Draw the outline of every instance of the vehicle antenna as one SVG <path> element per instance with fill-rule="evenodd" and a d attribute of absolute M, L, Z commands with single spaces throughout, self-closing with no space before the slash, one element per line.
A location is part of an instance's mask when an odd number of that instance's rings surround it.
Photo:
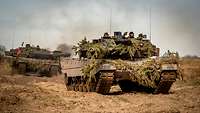
<path fill-rule="evenodd" d="M 110 35 L 112 31 L 112 7 L 110 10 Z"/>
<path fill-rule="evenodd" d="M 151 42 L 151 34 L 152 36 L 151 31 L 151 7 L 149 10 L 149 30 L 150 40 Z"/>
<path fill-rule="evenodd" d="M 14 47 L 14 43 L 15 35 L 15 31 L 13 32 L 12 41 L 12 50 Z"/>
<path fill-rule="evenodd" d="M 29 32 L 29 38 L 28 36 L 30 45 L 32 45 L 31 42 L 32 44 L 31 39 L 31 32 Z"/>

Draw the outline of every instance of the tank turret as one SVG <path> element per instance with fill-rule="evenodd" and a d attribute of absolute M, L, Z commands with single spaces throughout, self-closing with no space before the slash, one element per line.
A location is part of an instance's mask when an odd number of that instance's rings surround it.
<path fill-rule="evenodd" d="M 32 45 L 32 46 L 29 44 L 25 44 L 27 45 L 23 46 L 24 44 L 24 42 L 23 42 L 21 47 L 19 47 L 15 49 L 10 49 L 9 54 L 6 55 L 10 56 L 19 57 L 28 58 L 41 59 L 45 59 L 54 60 L 58 58 L 59 56 L 58 54 L 54 54 L 54 52 L 52 52 L 46 49 L 40 48 L 40 46 L 39 45 L 35 46 Z"/>
<path fill-rule="evenodd" d="M 129 33 L 129 36 L 127 36 L 128 32 L 125 32 L 123 36 L 121 32 L 114 32 L 114 36 L 110 36 L 108 35 L 110 34 L 106 33 L 99 39 L 95 39 L 91 42 L 90 42 L 85 39 L 81 41 L 83 42 L 78 44 L 80 45 L 74 47 L 76 52 L 77 54 L 78 52 L 79 57 L 88 58 L 92 58 L 92 57 L 99 59 L 103 58 L 108 59 L 114 59 L 112 58 L 118 59 L 135 60 L 143 58 L 147 58 L 153 56 L 157 56 L 159 55 L 158 51 L 159 49 L 154 45 L 146 38 L 148 36 L 141 34 L 139 34 L 138 38 L 134 38 L 134 33 L 132 32 Z M 98 53 L 102 55 L 97 55 Z M 93 57 L 95 56 L 97 56 L 98 57 Z M 87 43 L 82 43 L 85 42 Z M 102 54 L 103 52 L 103 56 Z"/>

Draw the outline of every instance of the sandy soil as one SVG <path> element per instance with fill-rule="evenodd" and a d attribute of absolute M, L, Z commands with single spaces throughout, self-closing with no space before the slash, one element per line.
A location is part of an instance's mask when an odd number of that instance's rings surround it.
<path fill-rule="evenodd" d="M 200 79 L 193 79 L 180 81 L 176 81 L 173 85 L 170 91 L 170 94 L 165 95 L 161 94 L 156 95 L 152 94 L 148 94 L 139 92 L 127 93 L 122 93 L 119 87 L 117 86 L 112 87 L 112 93 L 109 95 L 103 95 L 95 93 L 77 92 L 71 91 L 67 91 L 63 82 L 63 76 L 57 76 L 50 78 L 42 77 L 38 77 L 18 75 L 10 75 L 0 74 L 0 113 L 200 113 Z M 185 74 L 183 78 L 188 78 L 185 76 L 190 76 Z M 192 74 L 191 72 L 186 74 Z"/>
<path fill-rule="evenodd" d="M 147 113 L 188 113 L 199 113 L 200 109 L 200 80 L 192 81 L 177 81 L 173 86 L 170 94 L 166 95 L 161 94 L 157 95 L 141 93 L 115 93 L 120 91 L 120 87 L 116 86 L 112 88 L 113 92 L 111 95 L 102 95 L 95 93 L 85 93 L 81 92 L 67 91 L 64 85 L 62 80 L 62 76 L 55 77 L 51 78 L 45 78 L 34 77 L 19 75 L 9 76 L 11 75 L 0 75 L 1 88 L 0 93 L 0 112 L 3 113 L 66 113 L 114 113 L 130 113 L 134 112 Z"/>

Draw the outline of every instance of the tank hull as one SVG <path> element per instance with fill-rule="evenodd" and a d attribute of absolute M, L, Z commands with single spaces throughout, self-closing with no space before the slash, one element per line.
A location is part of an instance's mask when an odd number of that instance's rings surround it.
<path fill-rule="evenodd" d="M 110 68 L 108 65 L 106 68 L 105 64 L 100 64 L 105 66 L 100 66 L 101 68 L 96 71 L 95 76 L 89 79 L 87 75 L 86 77 L 82 72 L 83 67 L 91 63 L 90 59 L 85 60 L 73 59 L 62 59 L 61 61 L 62 71 L 65 75 L 65 84 L 67 88 L 67 90 L 71 91 L 90 92 L 96 92 L 102 94 L 109 94 L 110 89 L 112 85 L 118 84 L 123 92 L 139 91 L 143 91 L 151 93 L 168 93 L 172 84 L 176 81 L 176 77 L 177 75 L 175 67 L 176 65 L 171 65 L 171 69 L 162 69 L 158 70 L 160 75 L 159 81 L 157 81 L 156 86 L 157 87 L 148 87 L 144 85 L 138 84 L 136 80 L 135 82 L 132 78 L 132 71 L 129 71 L 121 69 L 117 69 L 114 67 Z M 145 60 L 137 62 L 135 61 L 123 61 L 132 65 L 134 65 L 139 64 L 143 62 L 147 62 Z M 109 62 L 115 60 L 108 60 Z M 172 69 L 173 67 L 174 66 L 174 69 Z"/>
<path fill-rule="evenodd" d="M 18 57 L 6 56 L 5 58 L 12 66 L 13 70 L 18 70 L 16 71 L 20 74 L 28 75 L 41 76 L 48 76 L 48 77 L 59 74 L 61 71 L 60 62 L 56 60 L 37 59 L 31 58 Z"/>

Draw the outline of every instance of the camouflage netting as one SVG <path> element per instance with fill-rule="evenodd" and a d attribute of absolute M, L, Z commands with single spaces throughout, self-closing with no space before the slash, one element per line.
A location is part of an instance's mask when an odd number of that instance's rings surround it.
<path fill-rule="evenodd" d="M 145 60 L 136 62 L 134 63 L 129 61 L 119 60 L 104 60 L 106 59 L 100 60 L 92 59 L 89 64 L 88 64 L 82 68 L 82 73 L 83 73 L 85 77 L 89 78 L 89 82 L 91 79 L 95 79 L 95 75 L 99 68 L 102 64 L 107 63 L 111 64 L 116 67 L 117 70 L 123 71 L 127 71 L 130 73 L 130 77 L 132 81 L 139 84 L 139 85 L 151 88 L 156 88 L 160 79 L 161 74 L 160 69 L 163 62 L 167 63 L 168 62 L 169 64 L 174 62 L 178 63 L 178 59 L 172 59 L 171 57 L 169 58 L 165 58 L 165 61 L 163 61 L 163 58 L 158 59 L 154 59 L 150 58 Z M 181 74 L 181 73 L 178 68 L 178 76 L 182 75 Z"/>
<path fill-rule="evenodd" d="M 87 65 L 82 68 L 82 71 L 85 76 L 85 77 L 90 78 L 89 81 L 91 78 L 95 78 L 95 75 L 99 68 L 101 64 L 106 63 L 107 63 L 111 64 L 115 66 L 117 70 L 123 71 L 127 71 L 130 72 L 131 81 L 136 82 L 140 85 L 153 88 L 156 88 L 156 84 L 159 80 L 160 76 L 159 68 L 160 70 L 160 62 L 155 60 L 156 59 L 148 59 L 140 64 L 134 63 L 136 64 L 131 64 L 126 61 L 120 60 L 91 60 L 91 62 Z"/>
<path fill-rule="evenodd" d="M 105 58 L 122 57 L 120 58 L 128 57 L 125 59 L 129 59 L 132 60 L 136 57 L 146 58 L 154 55 L 155 53 L 155 48 L 156 48 L 150 41 L 146 40 L 140 40 L 135 38 L 131 39 L 128 39 L 124 42 L 117 44 L 116 43 L 117 40 L 113 38 L 109 39 L 103 40 L 103 42 L 93 43 L 86 40 L 88 39 L 85 38 L 79 42 L 77 46 L 73 46 L 73 50 L 75 50 L 75 53 L 79 55 L 80 59 L 82 57 L 92 59 L 90 58 L 100 59 Z M 127 44 L 123 44 L 126 42 Z M 129 42 L 131 44 L 128 44 Z"/>
<path fill-rule="evenodd" d="M 85 78 L 89 78 L 88 81 L 89 83 L 92 79 L 95 80 L 96 80 L 95 75 L 100 67 L 102 63 L 103 65 L 104 61 L 105 60 L 98 60 L 92 59 L 89 64 L 85 65 L 81 70 Z"/>
<path fill-rule="evenodd" d="M 20 58 L 16 61 L 21 62 L 25 62 L 27 65 L 27 67 L 26 67 L 28 71 L 39 72 L 45 71 L 45 72 L 49 71 L 51 64 L 58 64 L 59 62 L 55 60 L 40 60 L 25 58 Z"/>
<path fill-rule="evenodd" d="M 156 88 L 156 82 L 157 84 L 160 78 L 160 71 L 159 73 L 160 67 L 160 63 L 154 59 L 149 59 L 145 61 L 140 64 L 139 63 L 131 64 L 125 61 L 121 60 L 111 61 L 112 64 L 116 66 L 117 70 L 127 71 L 130 72 L 130 76 L 132 81 L 138 83 L 140 85 L 152 88 Z"/>

